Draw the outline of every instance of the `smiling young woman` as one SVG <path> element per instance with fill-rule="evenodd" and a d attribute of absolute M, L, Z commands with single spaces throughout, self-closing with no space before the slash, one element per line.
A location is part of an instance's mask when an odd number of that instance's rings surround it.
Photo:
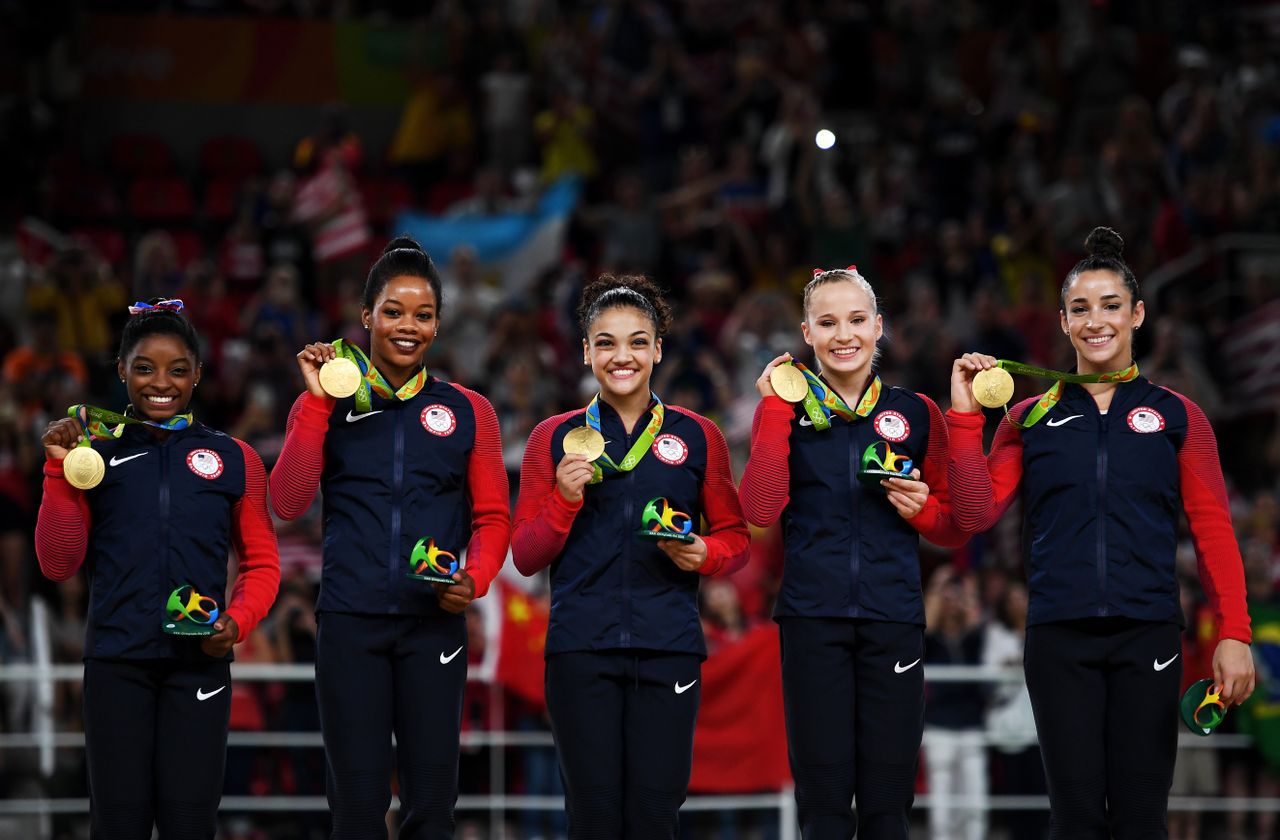
<path fill-rule="evenodd" d="M 131 403 L 124 416 L 87 406 L 75 406 L 75 416 L 51 422 L 42 439 L 46 454 L 44 491 L 34 540 L 42 572 L 52 580 L 67 580 L 83 566 L 89 577 L 90 605 L 85 642 L 84 709 L 93 837 L 150 838 L 155 824 L 161 836 L 214 837 L 220 798 L 232 692 L 228 690 L 231 652 L 267 614 L 279 582 L 278 550 L 266 503 L 266 475 L 260 458 L 247 444 L 201 425 L 188 411 L 201 374 L 199 341 L 178 300 L 156 300 L 131 307 L 119 350 L 118 371 Z M 182 586 L 206 597 L 200 617 L 213 633 L 202 637 L 167 634 L 162 627 L 174 628 L 167 606 Z M 90 489 L 76 489 L 64 473 L 64 461 L 89 434 L 102 469 Z M 239 560 L 229 602 L 213 608 L 227 590 L 227 556 L 233 549 Z"/>
<path fill-rule="evenodd" d="M 692 740 L 699 699 L 700 662 L 707 656 L 696 601 L 701 576 L 730 574 L 745 562 L 749 539 L 731 475 L 726 441 L 714 423 L 686 409 L 663 403 L 650 387 L 654 366 L 662 360 L 662 337 L 672 316 L 661 293 L 648 278 L 603 276 L 585 288 L 577 311 L 583 338 L 583 361 L 593 372 L 600 391 L 587 407 L 546 419 L 533 430 L 525 452 L 512 541 L 513 561 L 525 576 L 551 566 L 551 618 L 546 641 L 547 701 L 564 781 L 570 838 L 674 838 L 692 767 Z M 650 515 L 685 532 L 680 539 L 649 539 L 636 533 L 649 525 Z M 706 534 L 697 534 L 697 523 L 706 518 Z"/>
<path fill-rule="evenodd" d="M 997 366 L 993 357 L 967 353 L 953 365 L 949 475 L 957 524 L 972 534 L 992 528 L 1021 488 L 1025 511 L 1029 602 L 1024 666 L 1051 795 L 1051 836 L 1167 837 L 1166 812 L 1176 750 L 1182 616 L 1175 567 L 1179 531 L 1178 508 L 1184 509 L 1198 557 L 1201 581 L 1217 611 L 1219 638 L 1212 673 L 1224 701 L 1242 703 L 1254 689 L 1254 676 L 1242 562 L 1234 537 L 1214 434 L 1202 410 L 1187 398 L 1142 378 L 1133 362 L 1133 336 L 1147 316 L 1135 276 L 1122 258 L 1123 240 L 1110 228 L 1098 227 L 1085 242 L 1086 257 L 1071 270 L 1062 286 L 1060 324 L 1075 351 L 1079 374 L 1117 373 L 1106 382 L 1058 385 L 1044 395 L 1019 403 L 1001 423 L 985 462 L 982 447 L 983 418 L 970 387 L 976 373 Z"/>
<path fill-rule="evenodd" d="M 370 271 L 362 300 L 362 321 L 369 334 L 369 353 L 345 343 L 309 343 L 296 357 L 306 386 L 289 416 L 284 447 L 271 476 L 272 507 L 284 520 L 299 517 L 323 488 L 325 534 L 321 592 L 317 608 L 316 688 L 329 771 L 328 795 L 336 840 L 385 836 L 392 764 L 391 735 L 396 735 L 401 821 L 399 836 L 405 840 L 443 839 L 453 835 L 463 691 L 467 672 L 465 607 L 484 594 L 504 561 L 509 539 L 509 500 L 497 418 L 488 400 L 471 390 L 428 375 L 423 360 L 440 327 L 441 282 L 434 263 L 411 238 L 392 239 Z M 335 360 L 349 366 L 350 380 L 342 398 L 326 394 L 324 365 Z"/>
<path fill-rule="evenodd" d="M 801 827 L 804 838 L 849 838 L 856 827 L 859 838 L 905 838 L 922 733 L 924 616 L 918 556 L 919 535 L 946 547 L 962 544 L 966 538 L 950 525 L 945 469 L 948 436 L 940 409 L 928 397 L 883 384 L 875 371 L 876 345 L 884 330 L 873 289 L 855 267 L 828 271 L 816 270 L 804 293 L 803 340 L 813 348 L 819 372 L 792 365 L 789 353 L 769 362 L 756 384 L 762 399 L 756 410 L 750 455 L 739 491 L 748 522 L 763 528 L 784 520 L 784 572 L 774 616 L 780 627 L 787 734 Z M 882 469 L 866 474 L 870 461 Z M 850 805 L 857 794 L 857 820 Z"/>

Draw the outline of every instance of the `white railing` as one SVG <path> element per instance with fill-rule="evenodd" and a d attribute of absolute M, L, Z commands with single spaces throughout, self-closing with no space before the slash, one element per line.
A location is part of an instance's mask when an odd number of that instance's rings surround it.
<path fill-rule="evenodd" d="M 33 598 L 30 606 L 33 663 L 13 663 L 0 666 L 0 687 L 9 682 L 34 686 L 30 732 L 0 732 L 0 751 L 38 750 L 40 772 L 46 777 L 52 775 L 56 750 L 84 748 L 83 732 L 55 732 L 53 709 L 54 685 L 59 682 L 80 682 L 83 678 L 83 664 L 52 664 L 48 634 L 49 611 L 41 598 Z M 500 791 L 505 789 L 506 749 L 555 746 L 550 731 L 503 731 L 504 693 L 494 678 L 500 648 L 501 602 L 495 597 L 476 602 L 484 618 L 485 654 L 482 660 L 469 666 L 468 682 L 490 686 L 488 730 L 463 732 L 460 740 L 464 749 L 490 749 L 489 790 Z M 681 810 L 685 812 L 761 810 L 777 812 L 779 840 L 796 840 L 798 833 L 793 792 L 789 789 L 752 795 L 689 796 Z M 31 840 L 52 838 L 52 816 L 88 814 L 88 799 L 35 797 L 0 800 L 0 834 L 7 819 L 34 819 Z M 560 796 L 515 796 L 497 793 L 488 795 L 461 795 L 456 807 L 459 812 L 488 812 L 490 825 L 500 825 L 510 811 L 559 811 L 565 806 Z M 323 796 L 224 796 L 220 802 L 223 813 L 323 812 L 329 809 Z M 924 666 L 926 682 L 983 682 L 995 684 L 1020 684 L 1025 680 L 1020 667 Z M 1280 798 L 1186 797 L 1171 797 L 1169 810 L 1209 812 L 1280 812 Z M 237 682 L 312 683 L 315 676 L 314 664 L 232 663 L 232 675 Z M 323 748 L 321 732 L 231 731 L 228 738 L 229 748 Z M 1048 810 L 1047 796 L 990 796 L 980 799 L 947 797 L 949 806 L 987 811 Z M 1247 748 L 1253 743 L 1247 736 L 1219 735 L 1206 739 L 1183 733 L 1178 747 L 1201 749 Z M 1009 747 L 1008 741 L 976 732 L 973 740 L 989 747 Z M 932 797 L 923 794 L 914 800 L 917 811 L 932 808 Z M 924 735 L 926 750 L 931 736 L 927 730 Z"/>

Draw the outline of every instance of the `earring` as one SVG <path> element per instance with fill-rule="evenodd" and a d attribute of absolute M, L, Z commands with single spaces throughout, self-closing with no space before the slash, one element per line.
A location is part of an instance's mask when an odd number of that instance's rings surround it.
<path fill-rule="evenodd" d="M 361 326 L 367 331 L 370 329 L 370 325 L 367 323 L 365 323 Z"/>

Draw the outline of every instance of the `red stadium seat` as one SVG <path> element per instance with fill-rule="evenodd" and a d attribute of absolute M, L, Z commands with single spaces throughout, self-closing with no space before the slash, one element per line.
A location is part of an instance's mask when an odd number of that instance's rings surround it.
<path fill-rule="evenodd" d="M 123 134 L 113 139 L 110 146 L 109 161 L 114 174 L 134 178 L 145 176 L 161 176 L 170 174 L 173 170 L 173 157 L 169 147 L 162 139 L 154 135 L 144 134 Z"/>
<path fill-rule="evenodd" d="M 179 269 L 185 270 L 194 260 L 205 256 L 205 246 L 200 237 L 192 231 L 184 230 L 169 231 L 174 242 Z"/>
<path fill-rule="evenodd" d="M 400 179 L 389 178 L 378 178 L 360 179 L 358 186 L 367 213 L 372 224 L 380 228 L 384 228 L 391 224 L 400 211 L 414 207 L 416 200 L 413 190 Z"/>
<path fill-rule="evenodd" d="M 209 220 L 220 222 L 227 222 L 235 217 L 238 207 L 238 203 L 242 181 L 237 178 L 220 178 L 207 183 L 204 193 L 203 214 Z"/>
<path fill-rule="evenodd" d="M 195 205 L 190 186 L 181 178 L 148 178 L 135 181 L 130 185 L 128 193 L 128 208 L 131 215 L 137 220 L 151 222 L 188 221 L 194 216 Z"/>
<path fill-rule="evenodd" d="M 121 266 L 124 262 L 126 254 L 126 244 L 124 236 L 115 228 L 107 227 L 84 227 L 71 230 L 71 235 L 78 245 L 95 252 L 115 266 Z"/>
<path fill-rule="evenodd" d="M 110 181 L 100 173 L 86 171 L 70 173 L 55 180 L 53 203 L 54 214 L 59 221 L 75 223 L 117 221 L 121 209 L 120 202 Z"/>
<path fill-rule="evenodd" d="M 202 171 L 211 178 L 237 181 L 259 173 L 262 168 L 262 158 L 256 147 L 249 141 L 242 138 L 231 136 L 222 136 L 207 141 L 201 149 L 200 160 Z"/>

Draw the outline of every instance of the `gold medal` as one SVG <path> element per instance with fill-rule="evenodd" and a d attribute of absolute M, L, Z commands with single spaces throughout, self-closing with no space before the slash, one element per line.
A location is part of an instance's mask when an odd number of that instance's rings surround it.
<path fill-rule="evenodd" d="M 73 486 L 79 489 L 86 490 L 97 486 L 103 479 L 105 472 L 105 466 L 104 461 L 100 453 L 87 446 L 77 446 L 69 451 L 63 459 L 63 469 L 66 480 Z"/>
<path fill-rule="evenodd" d="M 973 378 L 971 386 L 974 396 L 980 404 L 987 408 L 998 408 L 1007 404 L 1013 395 L 1014 391 L 1014 383 L 1011 374 L 1002 368 L 990 368 L 981 371 Z"/>
<path fill-rule="evenodd" d="M 600 432 L 587 426 L 583 426 L 574 429 L 567 433 L 563 442 L 563 448 L 566 454 L 581 454 L 586 456 L 589 461 L 597 460 L 605 451 L 605 441 Z"/>
<path fill-rule="evenodd" d="M 352 361 L 344 357 L 337 357 L 324 363 L 319 372 L 319 379 L 322 389 L 330 396 L 336 398 L 344 398 L 352 396 L 359 389 L 361 374 L 358 366 Z"/>
<path fill-rule="evenodd" d="M 781 364 L 774 367 L 770 373 L 769 381 L 773 389 L 778 396 L 789 403 L 799 403 L 803 400 L 809 389 L 808 382 L 802 371 L 791 364 Z"/>

